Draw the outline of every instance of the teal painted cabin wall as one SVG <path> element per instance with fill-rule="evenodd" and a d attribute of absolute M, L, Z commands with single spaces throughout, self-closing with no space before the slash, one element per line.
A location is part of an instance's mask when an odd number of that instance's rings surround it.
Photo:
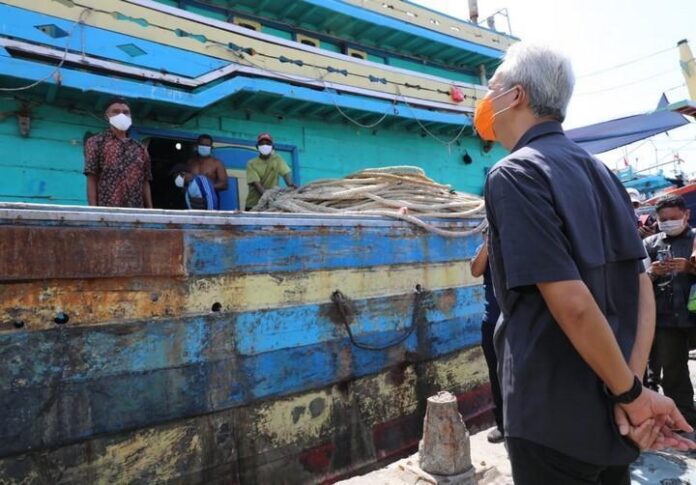
<path fill-rule="evenodd" d="M 487 154 L 482 153 L 480 139 L 471 136 L 461 137 L 459 145 L 454 144 L 450 149 L 427 135 L 396 129 L 362 129 L 343 120 L 332 121 L 254 114 L 233 110 L 225 103 L 203 111 L 182 126 L 135 118 L 135 127 L 160 128 L 190 133 L 206 132 L 214 136 L 224 136 L 253 141 L 260 131 L 270 131 L 277 142 L 298 147 L 301 183 L 305 183 L 322 178 L 336 178 L 364 168 L 380 166 L 415 165 L 423 168 L 428 176 L 440 182 L 451 184 L 458 190 L 473 193 L 481 193 L 486 170 L 505 154 L 504 150 L 497 146 Z M 4 175 L 0 180 L 0 201 L 85 205 L 86 201 L 85 178 L 83 174 L 83 139 L 86 131 L 97 132 L 106 128 L 100 113 L 83 110 L 69 110 L 41 103 L 32 110 L 30 135 L 21 138 L 15 113 L 20 107 L 14 100 L 0 100 L 0 112 L 9 114 L 0 120 L 0 164 Z M 473 164 L 465 165 L 461 159 L 466 150 L 473 159 Z"/>

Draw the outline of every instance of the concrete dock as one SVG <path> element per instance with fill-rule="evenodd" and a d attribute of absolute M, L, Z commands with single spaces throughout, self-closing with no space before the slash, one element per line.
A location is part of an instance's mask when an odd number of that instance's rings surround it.
<path fill-rule="evenodd" d="M 632 485 L 696 485 L 696 451 L 686 453 L 669 450 L 655 452 L 644 452 L 631 467 Z M 481 485 L 505 485 L 512 484 L 511 469 L 504 444 L 492 444 L 487 441 L 488 430 L 484 430 L 470 436 L 471 462 L 474 468 L 474 483 Z M 464 485 L 451 480 L 436 478 L 420 470 L 418 466 L 419 460 L 417 453 L 371 473 L 339 482 L 344 485 L 399 485 L 432 484 Z M 696 383 L 696 351 L 691 352 L 690 368 L 692 383 Z M 696 441 L 696 435 L 690 438 Z"/>
<path fill-rule="evenodd" d="M 669 485 L 696 484 L 696 453 L 685 454 L 680 452 L 664 451 L 660 452 L 644 452 L 631 468 L 632 485 Z M 481 485 L 507 485 L 512 484 L 511 468 L 504 445 L 489 443 L 486 438 L 488 429 L 471 436 L 471 457 L 475 472 L 474 483 Z M 459 485 L 454 482 L 434 478 L 418 468 L 418 456 L 416 454 L 398 461 L 384 468 L 362 476 L 352 478 L 338 483 L 344 485 L 409 485 L 438 484 Z"/>

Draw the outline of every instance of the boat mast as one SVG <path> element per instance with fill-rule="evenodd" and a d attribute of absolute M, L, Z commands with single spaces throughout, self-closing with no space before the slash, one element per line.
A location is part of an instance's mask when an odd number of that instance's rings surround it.
<path fill-rule="evenodd" d="M 680 57 L 680 63 L 687 87 L 690 99 L 696 101 L 696 61 L 686 38 L 677 43 L 679 49 Z"/>

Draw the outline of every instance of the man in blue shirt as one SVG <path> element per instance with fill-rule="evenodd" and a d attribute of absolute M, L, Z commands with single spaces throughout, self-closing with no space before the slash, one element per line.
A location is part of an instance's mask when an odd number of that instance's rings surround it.
<path fill-rule="evenodd" d="M 493 337 L 496 323 L 500 315 L 500 309 L 495 298 L 492 283 L 492 278 L 488 260 L 488 227 L 483 232 L 483 243 L 471 263 L 471 272 L 474 277 L 479 277 L 483 276 L 485 293 L 485 311 L 481 327 L 481 344 L 488 370 L 494 407 L 493 411 L 496 425 L 487 435 L 488 442 L 499 443 L 504 441 L 504 431 L 502 411 L 502 397 L 497 372 L 498 363 L 494 348 Z"/>
<path fill-rule="evenodd" d="M 682 430 L 692 431 L 671 399 L 644 388 L 637 376 L 643 375 L 654 332 L 655 312 L 652 283 L 643 270 L 644 248 L 636 230 L 630 200 L 620 182 L 606 166 L 565 137 L 561 124 L 575 83 L 569 60 L 547 46 L 518 43 L 511 47 L 489 84 L 489 92 L 477 108 L 474 124 L 481 138 L 498 141 L 512 152 L 490 170 L 485 187 L 486 210 L 490 228 L 489 254 L 495 292 L 502 314 L 494 337 L 502 389 L 506 438 L 515 484 L 630 484 L 628 466 L 638 455 L 638 448 L 660 447 L 668 444 L 686 449 L 696 445 L 674 434 L 665 423 Z"/>

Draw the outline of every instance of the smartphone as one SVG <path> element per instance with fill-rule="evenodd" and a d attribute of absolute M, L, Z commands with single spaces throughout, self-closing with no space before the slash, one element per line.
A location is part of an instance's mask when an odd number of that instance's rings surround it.
<path fill-rule="evenodd" d="M 660 263 L 665 263 L 671 260 L 672 258 L 671 247 L 666 247 L 668 248 L 658 250 L 657 255 L 657 261 L 662 262 Z"/>

